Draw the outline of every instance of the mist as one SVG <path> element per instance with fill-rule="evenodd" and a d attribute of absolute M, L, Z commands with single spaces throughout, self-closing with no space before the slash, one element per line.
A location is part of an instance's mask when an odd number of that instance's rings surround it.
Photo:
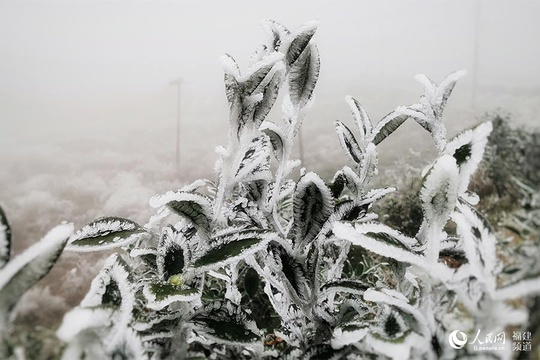
<path fill-rule="evenodd" d="M 439 0 L 349 1 L 334 2 L 292 1 L 87 1 L 75 1 L 0 1 L 0 203 L 13 227 L 15 255 L 39 239 L 51 228 L 62 221 L 74 222 L 76 229 L 101 216 L 124 216 L 144 225 L 152 213 L 147 201 L 151 196 L 178 188 L 198 178 L 214 179 L 215 147 L 227 143 L 228 115 L 220 56 L 227 53 L 233 56 L 244 70 L 253 51 L 266 40 L 260 21 L 272 18 L 292 29 L 312 19 L 320 22 L 314 40 L 321 55 L 321 74 L 315 92 L 316 101 L 304 121 L 302 136 L 304 148 L 303 166 L 328 178 L 346 161 L 334 132 L 333 120 L 352 121 L 344 96 L 352 95 L 366 108 L 375 123 L 397 106 L 417 102 L 422 89 L 413 76 L 422 72 L 437 82 L 455 70 L 466 69 L 467 75 L 456 85 L 444 117 L 451 135 L 478 122 L 487 111 L 508 114 L 514 126 L 540 126 L 540 1 Z M 88 256 L 65 252 L 51 273 L 27 294 L 19 310 L 21 322 L 58 325 L 65 309 L 77 305 L 107 254 Z M 429 135 L 412 122 L 401 126 L 390 139 L 380 146 L 381 178 L 396 161 L 420 167 L 424 159 L 417 154 L 435 151 Z M 280 121 L 279 105 L 269 115 L 271 120 Z M 177 153 L 177 121 L 180 119 L 179 159 Z M 47 305 L 48 314 L 38 310 Z"/>

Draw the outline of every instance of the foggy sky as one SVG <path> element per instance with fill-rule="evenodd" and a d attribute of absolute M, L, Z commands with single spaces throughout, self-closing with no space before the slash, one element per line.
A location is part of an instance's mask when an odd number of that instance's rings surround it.
<path fill-rule="evenodd" d="M 137 124 L 175 116 L 175 88 L 168 85 L 170 81 L 182 76 L 186 121 L 226 117 L 221 66 L 218 59 L 224 53 L 229 53 L 245 66 L 250 54 L 264 39 L 264 33 L 259 25 L 262 19 L 274 19 L 292 28 L 315 18 L 321 23 L 315 39 L 321 54 L 321 77 L 316 93 L 319 99 L 332 104 L 341 102 L 345 95 L 366 95 L 367 102 L 372 93 L 407 99 L 409 93 L 420 91 L 412 76 L 422 71 L 436 80 L 457 69 L 468 69 L 468 75 L 461 83 L 461 98 L 470 98 L 475 77 L 480 87 L 485 86 L 538 88 L 540 84 L 540 21 L 540 1 L 478 1 L 467 0 L 379 1 L 341 1 L 337 2 L 281 1 L 266 2 L 244 1 L 112 1 L 26 2 L 4 1 L 0 3 L 0 118 L 4 133 L 20 134 L 33 127 L 80 126 L 92 128 L 92 124 L 117 122 Z M 398 104 L 392 102 L 387 105 L 379 99 L 367 104 L 382 115 Z M 477 65 L 475 74 L 475 36 L 478 36 Z"/>

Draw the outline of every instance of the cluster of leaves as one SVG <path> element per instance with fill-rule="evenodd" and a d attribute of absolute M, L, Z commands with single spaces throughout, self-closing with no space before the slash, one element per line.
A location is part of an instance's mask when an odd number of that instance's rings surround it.
<path fill-rule="evenodd" d="M 125 358 L 129 359 L 198 358 L 298 358 L 315 359 L 365 355 L 406 358 L 454 357 L 468 354 L 467 348 L 457 351 L 448 345 L 447 336 L 455 327 L 454 317 L 469 318 L 473 328 L 503 331 L 510 325 L 521 326 L 527 321 L 526 309 L 510 307 L 510 300 L 540 292 L 540 279 L 523 268 L 523 277 L 500 283 L 501 268 L 496 256 L 497 240 L 490 226 L 474 207 L 480 198 L 468 190 L 470 179 L 481 160 L 493 125 L 488 121 L 448 139 L 442 119 L 444 108 L 461 72 L 453 73 L 439 85 L 422 75 L 417 76 L 425 91 L 417 104 L 398 107 L 375 125 L 357 99 L 346 97 L 354 122 L 353 130 L 341 121 L 334 122 L 338 139 L 351 165 L 338 170 L 330 182 L 301 167 L 298 181 L 290 179 L 300 162 L 291 158 L 294 141 L 312 100 L 320 69 L 319 53 L 312 40 L 317 23 L 309 23 L 292 32 L 274 21 L 266 22 L 267 42 L 254 53 L 249 68 L 243 73 L 230 55 L 223 56 L 226 94 L 229 104 L 230 133 L 227 147 L 218 147 L 217 183 L 200 179 L 176 191 L 152 197 L 149 204 L 157 211 L 143 227 L 128 219 L 112 217 L 98 219 L 71 235 L 58 236 L 64 242 L 69 237 L 66 250 L 83 252 L 119 249 L 107 260 L 79 306 L 67 313 L 56 335 L 67 344 L 63 359 Z M 421 220 L 419 228 L 404 231 L 379 222 L 372 209 L 375 202 L 395 189 L 370 189 L 370 182 L 377 173 L 378 145 L 410 118 L 431 134 L 439 155 L 424 171 L 418 198 Z M 272 122 L 266 118 L 282 91 L 282 123 Z"/>

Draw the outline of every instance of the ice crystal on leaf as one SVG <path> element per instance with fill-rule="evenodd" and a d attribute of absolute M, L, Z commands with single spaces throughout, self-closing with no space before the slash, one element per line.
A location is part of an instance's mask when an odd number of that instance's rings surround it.
<path fill-rule="evenodd" d="M 149 199 L 155 214 L 142 226 L 128 219 L 108 217 L 95 220 L 72 234 L 72 225 L 62 225 L 52 230 L 45 238 L 14 259 L 10 258 L 11 236 L 8 220 L 0 208 L 0 326 L 0 356 L 7 352 L 4 341 L 15 304 L 24 291 L 46 274 L 68 241 L 67 249 L 81 252 L 114 249 L 79 306 L 66 314 L 56 336 L 66 344 L 63 359 L 97 358 L 165 359 L 195 356 L 219 359 L 282 358 L 286 359 L 355 358 L 374 357 L 435 359 L 470 355 L 467 349 L 455 350 L 447 341 L 456 323 L 503 332 L 509 325 L 521 326 L 527 321 L 527 310 L 512 300 L 540 293 L 540 281 L 534 270 L 523 269 L 524 279 L 501 280 L 505 269 L 497 255 L 499 240 L 494 230 L 474 206 L 481 200 L 468 187 L 481 160 L 493 126 L 486 121 L 449 139 L 441 115 L 462 72 L 452 73 L 438 85 L 422 74 L 416 77 L 424 89 L 418 103 L 397 107 L 377 122 L 373 122 L 365 108 L 352 96 L 345 97 L 353 122 L 335 120 L 334 128 L 348 164 L 340 166 L 329 182 L 306 167 L 295 173 L 302 163 L 293 157 L 295 140 L 313 102 L 320 69 L 319 52 L 314 42 L 318 23 L 313 21 L 291 31 L 275 21 L 265 21 L 266 42 L 255 50 L 246 69 L 242 69 L 230 54 L 222 56 L 225 94 L 229 108 L 229 143 L 216 149 L 215 181 L 202 179 Z M 410 119 L 415 121 L 431 135 L 438 153 L 424 172 L 418 194 L 420 230 L 416 233 L 387 225 L 385 214 L 377 214 L 373 205 L 396 188 L 372 188 L 372 180 L 378 173 L 379 144 Z M 281 121 L 270 111 L 281 98 Z"/>

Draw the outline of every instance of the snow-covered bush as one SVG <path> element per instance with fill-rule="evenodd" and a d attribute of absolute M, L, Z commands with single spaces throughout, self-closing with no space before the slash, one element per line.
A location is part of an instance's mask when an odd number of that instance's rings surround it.
<path fill-rule="evenodd" d="M 16 315 L 16 306 L 22 295 L 48 273 L 59 257 L 68 239 L 73 232 L 73 224 L 63 224 L 54 228 L 42 239 L 14 258 L 11 258 L 12 239 L 11 228 L 3 210 L 0 206 L 0 357 L 6 358 L 16 351 L 8 340 L 11 329 L 11 324 Z"/>
<path fill-rule="evenodd" d="M 350 165 L 342 167 L 329 182 L 300 166 L 300 161 L 291 158 L 294 141 L 310 106 L 320 70 L 319 52 L 312 40 L 318 24 L 311 22 L 292 32 L 274 21 L 266 21 L 267 41 L 254 54 L 247 70 L 242 72 L 231 55 L 223 56 L 226 95 L 229 105 L 229 141 L 227 147 L 217 147 L 216 182 L 200 179 L 180 189 L 150 198 L 150 206 L 157 210 L 144 227 L 128 219 L 110 217 L 97 219 L 70 236 L 66 250 L 83 252 L 118 249 L 106 262 L 78 307 L 67 313 L 56 335 L 67 344 L 63 354 L 65 359 L 243 358 L 341 358 L 358 355 L 398 358 L 451 358 L 473 354 L 468 347 L 457 350 L 447 341 L 451 331 L 483 329 L 498 334 L 527 322 L 527 310 L 509 301 L 540 291 L 540 282 L 534 273 L 524 272 L 524 277 L 501 283 L 503 267 L 497 256 L 497 239 L 491 227 L 475 209 L 480 198 L 468 190 L 470 179 L 481 160 L 493 125 L 488 121 L 449 139 L 441 115 L 461 72 L 453 73 L 438 85 L 422 75 L 417 76 L 425 91 L 417 104 L 398 107 L 375 124 L 355 98 L 345 98 L 351 111 L 354 127 L 337 120 L 334 127 Z M 432 135 L 438 154 L 424 173 L 419 195 L 423 219 L 417 234 L 406 234 L 379 222 L 371 206 L 395 188 L 371 189 L 370 182 L 377 173 L 378 145 L 407 120 L 414 120 Z M 282 92 L 282 121 L 276 122 L 266 118 Z M 362 266 L 349 266 L 353 258 L 348 256 L 352 247 L 362 248 Z M 495 356 L 510 357 L 509 347 Z M 348 266 L 362 271 L 343 271 Z M 264 322 L 270 318 L 278 319 L 271 324 Z"/>

